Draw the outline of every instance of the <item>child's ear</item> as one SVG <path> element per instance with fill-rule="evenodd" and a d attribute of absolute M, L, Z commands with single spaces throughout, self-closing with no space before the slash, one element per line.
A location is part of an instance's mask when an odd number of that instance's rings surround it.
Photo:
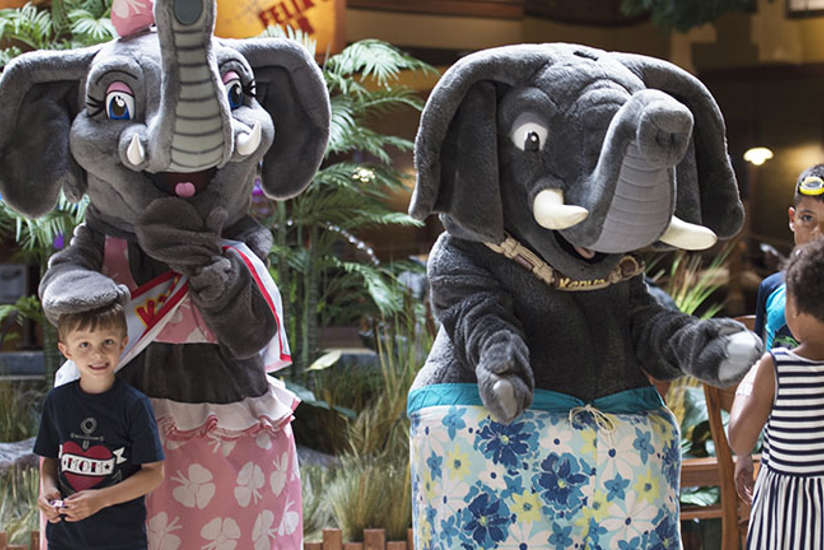
<path fill-rule="evenodd" d="M 66 359 L 71 360 L 69 349 L 63 342 L 58 341 L 57 346 L 59 350 Z"/>
<path fill-rule="evenodd" d="M 788 206 L 788 216 L 789 224 L 788 224 L 790 229 L 793 233 L 795 232 L 794 221 L 795 212 L 795 208 L 794 206 L 790 206 L 789 208 Z"/>
<path fill-rule="evenodd" d="M 128 335 L 124 335 L 124 336 L 121 342 L 121 352 L 126 347 L 129 341 Z"/>

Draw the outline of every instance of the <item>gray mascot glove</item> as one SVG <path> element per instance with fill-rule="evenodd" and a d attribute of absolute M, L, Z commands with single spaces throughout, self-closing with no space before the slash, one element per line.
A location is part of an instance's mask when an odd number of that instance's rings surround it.
<path fill-rule="evenodd" d="M 207 302 L 214 302 L 222 296 L 231 276 L 232 264 L 227 258 L 223 257 L 219 242 L 221 232 L 228 214 L 224 208 L 214 208 L 204 221 L 198 211 L 187 201 L 174 197 L 154 200 L 145 210 L 135 228 L 136 235 L 141 246 L 151 257 L 167 264 L 174 270 L 189 276 L 192 289 L 200 300 Z"/>
<path fill-rule="evenodd" d="M 193 275 L 195 270 L 211 263 L 216 256 L 221 256 L 219 236 L 227 214 L 223 208 L 215 208 L 205 221 L 194 206 L 182 199 L 171 197 L 153 200 L 140 217 L 135 227 L 135 231 L 140 245 L 150 257 L 170 265 L 174 270 L 189 276 Z"/>
<path fill-rule="evenodd" d="M 55 325 L 61 314 L 83 312 L 106 306 L 115 302 L 119 302 L 126 307 L 130 299 L 130 292 L 125 285 L 115 283 L 110 277 L 97 272 L 84 270 L 68 271 L 61 278 L 59 284 L 52 284 L 45 287 L 42 296 L 42 304 L 47 317 Z"/>

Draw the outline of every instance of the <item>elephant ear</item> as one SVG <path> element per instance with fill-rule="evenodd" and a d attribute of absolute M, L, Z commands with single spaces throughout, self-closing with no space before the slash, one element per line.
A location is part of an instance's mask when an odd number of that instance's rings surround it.
<path fill-rule="evenodd" d="M 433 213 L 442 213 L 445 227 L 449 233 L 465 239 L 497 243 L 504 239 L 504 223 L 499 181 L 497 120 L 498 98 L 502 90 L 525 83 L 539 68 L 552 60 L 552 48 L 547 45 L 518 45 L 489 49 L 466 56 L 445 72 L 431 93 L 422 113 L 415 144 L 415 163 L 418 176 L 409 209 L 410 215 L 421 220 Z"/>
<path fill-rule="evenodd" d="M 293 41 L 275 38 L 257 38 L 244 40 L 224 41 L 243 55 L 249 63 L 255 74 L 257 100 L 268 112 L 274 121 L 275 140 L 263 159 L 262 187 L 270 197 L 284 199 L 297 195 L 310 183 L 323 158 L 329 136 L 331 112 L 328 92 L 321 72 L 315 61 L 303 47 Z"/>
<path fill-rule="evenodd" d="M 7 64 L 0 78 L 0 192 L 4 201 L 24 215 L 35 217 L 41 216 L 53 209 L 62 187 L 71 200 L 79 200 L 86 189 L 86 174 L 70 154 L 69 137 L 72 121 L 82 108 L 83 80 L 93 57 L 100 48 L 96 47 L 63 51 L 39 51 L 22 54 Z"/>
<path fill-rule="evenodd" d="M 683 159 L 677 167 L 677 199 L 675 215 L 684 220 L 709 227 L 721 238 L 727 238 L 736 234 L 743 225 L 744 209 L 739 197 L 738 187 L 727 149 L 725 123 L 717 103 L 707 88 L 691 74 L 668 62 L 644 56 L 631 54 L 612 54 L 624 65 L 640 77 L 648 88 L 661 90 L 671 95 L 690 109 L 695 120 L 692 141 Z"/>

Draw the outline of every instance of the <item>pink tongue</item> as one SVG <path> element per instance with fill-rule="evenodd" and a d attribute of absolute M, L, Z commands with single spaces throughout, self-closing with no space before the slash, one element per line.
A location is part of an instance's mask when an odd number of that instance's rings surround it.
<path fill-rule="evenodd" d="M 187 198 L 195 195 L 196 189 L 194 185 L 190 182 L 183 182 L 175 184 L 175 193 L 177 196 Z"/>
<path fill-rule="evenodd" d="M 589 249 L 575 246 L 575 251 L 585 259 L 591 259 L 595 256 L 595 252 Z"/>

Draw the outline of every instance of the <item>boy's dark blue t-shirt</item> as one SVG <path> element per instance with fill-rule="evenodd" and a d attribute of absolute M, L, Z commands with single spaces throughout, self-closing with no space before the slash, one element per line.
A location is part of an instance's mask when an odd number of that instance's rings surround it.
<path fill-rule="evenodd" d="M 141 464 L 163 460 L 164 456 L 150 402 L 146 396 L 126 383 L 116 379 L 111 389 L 99 394 L 90 394 L 83 392 L 77 381 L 53 389 L 46 398 L 39 431 L 34 446 L 34 452 L 40 456 L 58 459 L 58 483 L 63 499 L 83 489 L 100 489 L 120 482 L 139 470 Z M 46 534 L 50 550 L 87 548 L 114 550 L 146 549 L 147 545 L 145 522 L 146 510 L 143 496 L 136 499 L 102 509 L 92 516 L 78 522 L 47 523 Z"/>

